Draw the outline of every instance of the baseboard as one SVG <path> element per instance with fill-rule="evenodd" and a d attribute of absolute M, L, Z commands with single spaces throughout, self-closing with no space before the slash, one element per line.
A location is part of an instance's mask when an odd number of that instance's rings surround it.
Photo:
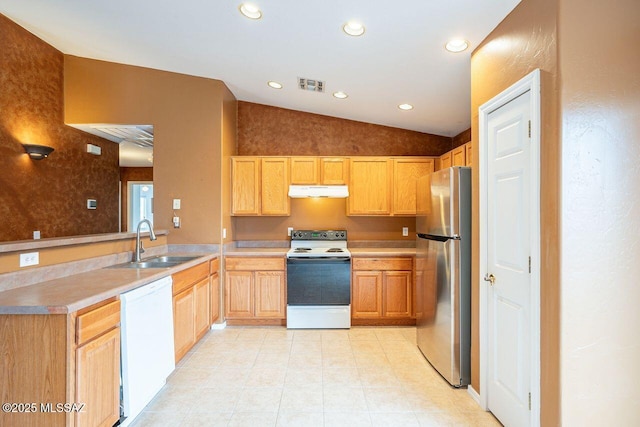
<path fill-rule="evenodd" d="M 475 402 L 480 406 L 481 406 L 480 401 L 480 396 L 471 385 L 468 385 L 467 390 L 468 393 Z"/>
<path fill-rule="evenodd" d="M 213 330 L 220 330 L 225 329 L 227 325 L 225 320 L 225 322 L 220 323 L 216 323 L 212 324 L 210 329 Z"/>

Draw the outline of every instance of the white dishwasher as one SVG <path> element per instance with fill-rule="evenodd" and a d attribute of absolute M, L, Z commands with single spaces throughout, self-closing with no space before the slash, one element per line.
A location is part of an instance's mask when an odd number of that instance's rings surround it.
<path fill-rule="evenodd" d="M 122 376 L 122 409 L 121 426 L 125 426 L 132 422 L 165 384 L 167 378 L 175 368 L 172 299 L 172 280 L 170 276 L 140 287 L 128 292 L 121 294 L 121 344 Z"/>

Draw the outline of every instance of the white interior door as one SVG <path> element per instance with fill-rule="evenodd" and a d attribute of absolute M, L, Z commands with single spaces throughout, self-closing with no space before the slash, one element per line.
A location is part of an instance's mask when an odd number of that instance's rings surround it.
<path fill-rule="evenodd" d="M 485 279 L 489 282 L 487 297 L 487 359 L 487 406 L 505 426 L 530 426 L 531 355 L 531 266 L 530 203 L 531 155 L 530 146 L 531 92 L 527 91 L 489 114 L 487 125 L 487 233 L 486 248 L 487 262 Z"/>

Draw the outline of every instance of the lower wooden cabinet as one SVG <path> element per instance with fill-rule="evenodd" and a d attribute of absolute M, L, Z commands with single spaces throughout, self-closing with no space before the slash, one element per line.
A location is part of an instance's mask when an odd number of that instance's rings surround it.
<path fill-rule="evenodd" d="M 352 325 L 376 325 L 415 324 L 415 318 L 413 314 L 413 258 L 352 258 Z"/>
<path fill-rule="evenodd" d="M 174 343 L 175 359 L 177 363 L 207 331 L 210 325 L 210 306 L 209 261 L 177 273 L 173 275 L 173 303 L 174 325 Z"/>
<path fill-rule="evenodd" d="M 233 320 L 255 320 L 259 324 L 283 324 L 286 314 L 286 278 L 284 258 L 270 258 L 228 257 L 224 260 L 226 265 L 224 294 L 225 302 L 225 317 L 229 324 L 242 324 Z"/>
<path fill-rule="evenodd" d="M 77 370 L 75 402 L 85 403 L 85 410 L 77 413 L 76 422 L 78 426 L 112 426 L 119 418 L 120 392 L 119 388 L 120 368 L 120 327 L 114 328 L 95 339 L 83 345 L 76 350 L 76 366 Z"/>
<path fill-rule="evenodd" d="M 15 412 L 0 411 L 0 426 L 71 426 L 82 427 L 111 426 L 119 420 L 120 376 L 120 301 L 114 297 L 73 313 L 63 314 L 26 314 L 0 315 L 0 358 L 5 367 L 0 378 L 3 402 L 20 404 L 22 409 Z M 57 403 L 79 404 L 74 408 L 83 412 L 59 410 Z"/>

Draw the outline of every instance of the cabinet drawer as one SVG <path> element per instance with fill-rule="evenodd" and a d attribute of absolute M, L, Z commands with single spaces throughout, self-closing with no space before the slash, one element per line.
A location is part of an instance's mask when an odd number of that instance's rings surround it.
<path fill-rule="evenodd" d="M 115 300 L 96 308 L 78 315 L 76 321 L 76 340 L 78 346 L 92 339 L 117 326 L 120 322 L 120 300 Z"/>
<path fill-rule="evenodd" d="M 185 270 L 179 272 L 172 275 L 173 285 L 173 295 L 175 295 L 209 275 L 209 263 L 205 262 Z"/>
<path fill-rule="evenodd" d="M 250 271 L 285 271 L 285 262 L 284 258 L 272 258 L 264 257 L 266 258 L 258 257 L 253 258 L 245 257 L 225 257 L 225 266 L 227 271 L 239 270 Z"/>
<path fill-rule="evenodd" d="M 217 258 L 210 260 L 210 274 L 215 274 L 219 272 L 219 259 Z"/>
<path fill-rule="evenodd" d="M 411 258 L 352 258 L 352 270 L 413 270 L 413 263 Z"/>

